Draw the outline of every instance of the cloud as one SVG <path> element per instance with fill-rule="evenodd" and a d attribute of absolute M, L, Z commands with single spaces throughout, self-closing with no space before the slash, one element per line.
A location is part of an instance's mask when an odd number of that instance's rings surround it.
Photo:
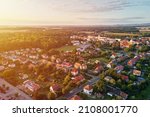
<path fill-rule="evenodd" d="M 101 5 L 101 3 L 93 4 L 93 5 L 89 3 L 89 7 L 87 9 L 83 9 L 82 12 L 107 12 L 111 11 L 122 10 L 127 7 L 133 6 L 133 4 L 132 4 L 126 0 L 113 0 L 109 1 L 111 0 L 106 0 L 104 3 L 103 1 Z"/>
<path fill-rule="evenodd" d="M 124 23 L 122 22 L 127 23 L 134 22 L 137 21 L 135 22 L 140 21 L 147 19 L 144 17 L 131 17 L 117 18 L 87 18 L 83 17 L 85 18 L 81 17 L 79 18 L 78 19 L 82 21 L 95 22 L 106 22 L 110 23 L 108 22 L 115 23 Z"/>
<path fill-rule="evenodd" d="M 66 0 L 63 0 L 62 4 L 59 7 L 55 8 L 63 11 L 76 12 L 91 13 L 98 12 L 106 12 L 117 11 L 124 10 L 126 8 L 137 6 L 143 6 L 148 5 L 146 6 L 150 5 L 150 0 L 68 0 L 70 1 Z"/>
<path fill-rule="evenodd" d="M 144 17 L 127 17 L 123 18 L 114 18 L 106 19 L 104 20 L 115 22 L 122 22 L 127 21 L 125 22 L 133 21 L 137 20 L 136 21 L 138 20 L 142 20 L 146 18 Z"/>

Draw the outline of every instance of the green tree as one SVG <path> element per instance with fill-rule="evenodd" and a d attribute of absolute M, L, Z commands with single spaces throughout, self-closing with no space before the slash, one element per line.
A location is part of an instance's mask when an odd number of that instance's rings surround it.
<path fill-rule="evenodd" d="M 98 91 L 103 92 L 105 92 L 106 88 L 103 80 L 99 80 L 96 84 L 95 86 L 96 86 Z"/>
<path fill-rule="evenodd" d="M 45 77 L 43 75 L 39 75 L 37 79 L 35 80 L 43 82 L 45 81 Z"/>
<path fill-rule="evenodd" d="M 63 82 L 63 85 L 67 85 L 71 79 L 70 74 L 69 72 L 68 74 L 65 78 Z"/>
<path fill-rule="evenodd" d="M 139 68 L 139 71 L 142 67 L 140 63 L 137 63 L 136 66 L 138 70 Z"/>
<path fill-rule="evenodd" d="M 132 81 L 136 81 L 136 76 L 135 76 L 131 74 L 130 77 L 130 78 Z"/>
<path fill-rule="evenodd" d="M 69 85 L 65 86 L 62 90 L 63 95 L 64 94 L 68 93 L 71 89 L 71 87 L 72 86 Z"/>
<path fill-rule="evenodd" d="M 16 71 L 13 69 L 8 69 L 10 70 L 5 70 L 2 75 L 4 78 L 7 77 L 5 78 L 14 77 L 16 76 Z"/>

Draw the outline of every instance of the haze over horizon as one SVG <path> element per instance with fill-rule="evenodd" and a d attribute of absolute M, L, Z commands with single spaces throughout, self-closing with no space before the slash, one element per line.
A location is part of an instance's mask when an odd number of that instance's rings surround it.
<path fill-rule="evenodd" d="M 0 0 L 0 25 L 105 25 L 126 24 L 135 24 L 146 23 L 150 23 L 150 15 L 148 15 L 148 11 L 150 11 L 150 0 L 104 0 L 106 1 L 100 0 L 10 0 Z"/>

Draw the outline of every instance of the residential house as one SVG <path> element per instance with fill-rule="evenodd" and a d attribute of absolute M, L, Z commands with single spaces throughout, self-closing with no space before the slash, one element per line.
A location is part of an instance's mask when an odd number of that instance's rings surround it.
<path fill-rule="evenodd" d="M 131 44 L 128 40 L 121 40 L 120 43 L 120 47 L 123 48 L 129 48 Z"/>
<path fill-rule="evenodd" d="M 77 62 L 74 64 L 74 66 L 77 70 L 78 69 L 81 67 L 81 64 Z"/>
<path fill-rule="evenodd" d="M 23 80 L 28 79 L 29 76 L 27 74 L 19 73 L 19 78 Z"/>
<path fill-rule="evenodd" d="M 40 90 L 40 85 L 36 84 L 35 82 L 30 80 L 27 80 L 23 82 L 24 87 L 32 92 L 34 92 L 38 90 L 39 88 Z"/>
<path fill-rule="evenodd" d="M 73 83 L 78 85 L 86 79 L 81 75 L 73 77 L 72 78 Z"/>
<path fill-rule="evenodd" d="M 91 95 L 93 91 L 93 87 L 91 85 L 87 85 L 83 88 L 83 92 L 86 94 Z"/>
<path fill-rule="evenodd" d="M 63 67 L 68 68 L 68 69 L 72 67 L 72 64 L 68 62 L 63 62 L 62 65 Z"/>
<path fill-rule="evenodd" d="M 140 76 L 141 76 L 141 73 L 143 73 L 139 70 L 133 70 L 133 75 Z"/>
<path fill-rule="evenodd" d="M 40 56 L 44 59 L 48 59 L 48 55 L 44 54 L 43 54 Z"/>
<path fill-rule="evenodd" d="M 117 54 L 115 53 L 113 53 L 110 58 L 113 59 L 115 59 L 117 56 Z"/>
<path fill-rule="evenodd" d="M 120 73 L 124 68 L 124 66 L 120 65 L 116 66 L 114 69 L 118 72 L 116 73 Z"/>
<path fill-rule="evenodd" d="M 108 69 L 109 68 L 112 68 L 114 64 L 115 65 L 117 63 L 115 59 L 111 61 L 107 64 Z"/>
<path fill-rule="evenodd" d="M 55 62 L 56 58 L 54 55 L 52 56 L 51 57 L 51 61 L 54 62 Z"/>
<path fill-rule="evenodd" d="M 78 75 L 79 73 L 78 69 L 75 68 L 71 70 L 71 74 L 74 76 Z"/>
<path fill-rule="evenodd" d="M 61 63 L 61 59 L 59 58 L 57 58 L 56 61 L 57 64 L 60 64 Z"/>
<path fill-rule="evenodd" d="M 103 66 L 101 65 L 97 65 L 93 72 L 93 73 L 97 74 L 104 70 Z"/>
<path fill-rule="evenodd" d="M 104 79 L 105 81 L 111 83 L 111 84 L 115 84 L 115 80 L 111 77 L 110 76 L 106 76 Z"/>
<path fill-rule="evenodd" d="M 128 61 L 128 66 L 132 66 L 131 67 L 136 64 L 136 63 L 141 57 L 141 55 L 137 55 L 139 56 L 136 56 L 132 59 Z"/>
<path fill-rule="evenodd" d="M 122 80 L 128 82 L 129 81 L 129 77 L 125 75 L 121 75 Z"/>
<path fill-rule="evenodd" d="M 12 64 L 9 64 L 8 67 L 13 68 L 17 67 L 16 66 L 13 62 Z"/>
<path fill-rule="evenodd" d="M 85 64 L 81 64 L 80 69 L 83 70 L 87 70 L 87 65 Z"/>

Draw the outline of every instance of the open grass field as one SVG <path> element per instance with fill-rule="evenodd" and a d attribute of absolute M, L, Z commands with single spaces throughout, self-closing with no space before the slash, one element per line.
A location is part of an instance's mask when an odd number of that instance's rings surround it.
<path fill-rule="evenodd" d="M 109 32 L 104 34 L 106 34 L 106 35 L 119 36 L 139 36 L 139 34 L 135 34 L 127 33 L 113 33 Z"/>

